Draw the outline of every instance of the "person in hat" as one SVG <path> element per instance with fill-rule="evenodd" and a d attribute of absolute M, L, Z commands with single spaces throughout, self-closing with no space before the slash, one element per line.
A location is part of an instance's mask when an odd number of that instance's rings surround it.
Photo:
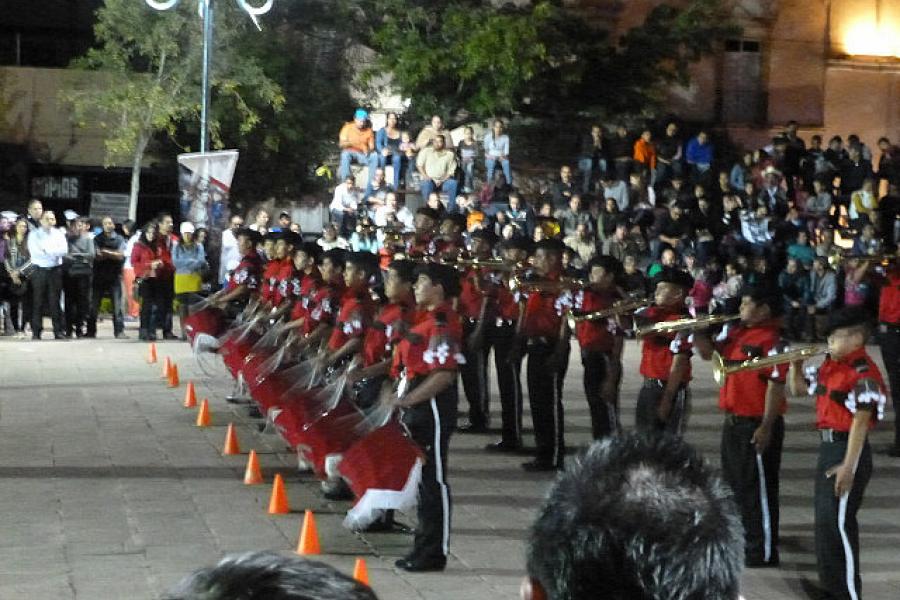
<path fill-rule="evenodd" d="M 277 232 L 286 232 L 290 231 L 291 222 L 291 218 L 290 214 L 286 211 L 280 211 L 278 218 L 278 225 L 270 230 Z"/>
<path fill-rule="evenodd" d="M 862 597 L 857 514 L 873 469 L 868 433 L 883 418 L 886 401 L 886 387 L 880 370 L 864 348 L 869 335 L 870 314 L 862 308 L 846 308 L 833 312 L 830 316 L 827 331 L 827 354 L 822 366 L 803 369 L 800 361 L 793 363 L 790 377 L 792 392 L 796 394 L 808 393 L 816 398 L 816 427 L 821 438 L 815 477 L 815 546 L 820 583 L 831 598 L 838 600 L 854 600 Z"/>
<path fill-rule="evenodd" d="M 735 492 L 735 498 L 740 508 L 745 532 L 745 562 L 748 567 L 771 567 L 779 564 L 779 473 L 785 428 L 783 415 L 787 408 L 785 389 L 788 365 L 784 364 L 764 369 L 741 371 L 729 375 L 720 391 L 719 407 L 725 414 L 721 447 L 722 475 Z M 694 344 L 703 359 L 710 359 L 714 349 L 727 361 L 742 361 L 765 357 L 783 351 L 788 345 L 781 335 L 783 300 L 777 288 L 765 287 L 750 287 L 741 291 L 740 322 L 726 324 L 714 339 L 702 332 L 694 333 Z"/>
<path fill-rule="evenodd" d="M 397 344 L 391 369 L 391 378 L 399 383 L 391 401 L 401 412 L 401 418 L 413 440 L 421 449 L 425 457 L 418 493 L 418 521 L 412 550 L 407 556 L 396 561 L 397 567 L 410 572 L 444 570 L 449 549 L 451 498 L 446 479 L 449 437 L 455 427 L 458 399 L 456 382 L 458 366 L 465 360 L 461 352 L 462 330 L 459 316 L 452 307 L 452 299 L 459 294 L 459 274 L 452 266 L 429 263 L 418 267 L 414 294 L 420 310 L 407 335 Z"/>
<path fill-rule="evenodd" d="M 204 247 L 195 240 L 195 228 L 192 223 L 185 221 L 180 224 L 179 230 L 181 234 L 180 243 L 174 246 L 172 252 L 172 260 L 175 268 L 174 285 L 175 298 L 179 303 L 180 339 L 187 340 L 184 324 L 188 314 L 188 308 L 202 288 L 204 270 L 208 268 Z"/>
<path fill-rule="evenodd" d="M 351 163 L 355 162 L 367 166 L 368 170 L 368 180 L 366 184 L 371 183 L 378 161 L 378 157 L 375 151 L 375 136 L 369 120 L 368 111 L 359 107 L 355 112 L 352 121 L 345 123 L 339 134 L 339 146 L 341 150 L 338 178 L 342 181 L 346 180 L 351 174 Z"/>
<path fill-rule="evenodd" d="M 638 396 L 636 414 L 636 429 L 650 433 L 682 435 L 688 414 L 689 397 L 688 384 L 691 378 L 690 360 L 692 353 L 692 345 L 689 339 L 689 332 L 683 331 L 672 334 L 652 334 L 644 337 L 641 349 L 640 373 L 645 379 Z M 684 303 L 694 282 L 690 274 L 675 267 L 662 267 L 654 278 L 654 305 L 635 312 L 635 324 L 639 327 L 646 327 L 660 322 L 691 318 Z"/>

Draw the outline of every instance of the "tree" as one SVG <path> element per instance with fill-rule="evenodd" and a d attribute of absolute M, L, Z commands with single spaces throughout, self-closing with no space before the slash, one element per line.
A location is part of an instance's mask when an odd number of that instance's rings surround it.
<path fill-rule="evenodd" d="M 371 82 L 375 73 L 389 71 L 400 94 L 411 99 L 416 112 L 467 113 L 480 118 L 512 112 L 543 117 L 580 113 L 639 112 L 659 105 L 666 85 L 687 82 L 690 64 L 715 48 L 717 42 L 737 32 L 720 0 L 691 0 L 676 7 L 660 4 L 651 11 L 643 24 L 630 30 L 620 40 L 612 40 L 606 30 L 591 25 L 560 0 L 542 0 L 520 8 L 509 5 L 499 9 L 489 0 L 363 0 L 367 7 L 363 12 L 382 16 L 366 29 L 365 39 L 378 54 L 377 62 L 363 80 Z"/>
<path fill-rule="evenodd" d="M 135 216 L 140 185 L 141 166 L 149 144 L 158 132 L 173 136 L 180 121 L 199 118 L 202 25 L 194 3 L 183 2 L 175 9 L 160 13 L 137 0 L 106 0 L 98 11 L 94 31 L 97 45 L 71 65 L 72 69 L 98 72 L 96 77 L 74 77 L 72 86 L 63 92 L 64 99 L 71 103 L 76 124 L 83 126 L 90 122 L 105 131 L 106 165 L 128 158 L 132 167 L 130 216 Z M 280 87 L 266 75 L 257 60 L 236 50 L 241 39 L 252 25 L 246 14 L 226 3 L 219 3 L 216 18 L 214 62 L 211 76 L 215 113 L 230 113 L 238 120 L 238 135 L 246 135 L 260 123 L 262 110 L 279 111 L 285 102 Z M 210 128 L 214 148 L 224 147 L 215 115 Z"/>

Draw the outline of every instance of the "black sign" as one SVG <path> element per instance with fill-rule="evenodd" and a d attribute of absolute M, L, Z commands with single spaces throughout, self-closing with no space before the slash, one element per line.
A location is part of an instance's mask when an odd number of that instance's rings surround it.
<path fill-rule="evenodd" d="M 77 176 L 43 176 L 31 178 L 31 196 L 44 200 L 80 200 L 82 187 L 81 178 Z"/>

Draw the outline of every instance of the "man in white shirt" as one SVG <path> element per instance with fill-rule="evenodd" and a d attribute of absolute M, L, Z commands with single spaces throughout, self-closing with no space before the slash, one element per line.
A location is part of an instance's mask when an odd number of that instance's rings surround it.
<path fill-rule="evenodd" d="M 62 266 L 63 258 L 68 252 L 68 244 L 65 233 L 56 227 L 55 214 L 51 211 L 43 211 L 40 220 L 40 226 L 29 234 L 27 243 L 32 262 L 35 266 L 31 279 L 33 297 L 32 302 L 32 340 L 40 340 L 43 326 L 43 316 L 46 309 L 51 314 L 55 340 L 65 340 L 60 308 L 60 301 L 62 285 Z"/>
<path fill-rule="evenodd" d="M 342 236 L 347 236 L 351 230 L 355 227 L 356 215 L 359 208 L 360 197 L 359 192 L 355 185 L 355 181 L 352 175 L 348 175 L 343 182 L 335 187 L 333 199 L 329 207 L 331 218 L 331 222 L 334 223 L 338 230 L 338 234 Z"/>
<path fill-rule="evenodd" d="M 228 277 L 228 273 L 236 268 L 241 259 L 241 255 L 235 233 L 243 227 L 244 219 L 238 215 L 231 216 L 229 229 L 223 231 L 219 267 L 218 282 L 224 284 Z"/>
<path fill-rule="evenodd" d="M 385 204 L 375 209 L 374 223 L 380 230 L 388 225 L 391 215 L 399 222 L 403 225 L 405 230 L 413 230 L 413 226 L 414 216 L 405 205 L 401 206 L 394 192 L 388 192 L 385 197 Z M 379 230 L 379 235 L 383 236 L 383 232 Z"/>

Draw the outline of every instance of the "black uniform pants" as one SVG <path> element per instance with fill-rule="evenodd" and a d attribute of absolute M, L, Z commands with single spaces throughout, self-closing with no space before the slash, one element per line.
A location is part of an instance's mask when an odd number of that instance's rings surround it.
<path fill-rule="evenodd" d="M 494 351 L 494 360 L 501 405 L 502 431 L 502 441 L 509 445 L 521 445 L 522 441 L 521 431 L 522 425 L 523 400 L 521 378 L 521 360 L 510 361 L 509 359 L 513 346 L 515 330 L 515 324 L 510 323 L 496 326 L 489 327 L 486 334 Z"/>
<path fill-rule="evenodd" d="M 861 579 L 859 559 L 859 535 L 856 515 L 862 503 L 864 493 L 872 473 L 872 462 L 871 449 L 867 441 L 863 447 L 851 491 L 838 499 L 834 493 L 834 477 L 826 477 L 827 470 L 843 461 L 847 447 L 847 440 L 828 442 L 822 442 L 819 449 L 815 483 L 815 545 L 820 582 L 833 600 L 856 600 L 861 597 Z"/>
<path fill-rule="evenodd" d="M 470 425 L 477 427 L 487 427 L 489 423 L 490 394 L 488 376 L 488 363 L 490 351 L 490 342 L 486 330 L 481 342 L 482 348 L 470 348 L 471 338 L 476 326 L 476 322 L 467 320 L 464 325 L 464 356 L 467 362 L 459 367 L 461 379 L 469 408 L 468 412 Z"/>
<path fill-rule="evenodd" d="M 567 355 L 554 370 L 548 363 L 554 351 L 555 344 L 541 340 L 529 339 L 525 350 L 528 354 L 527 375 L 528 392 L 537 449 L 536 459 L 559 467 L 563 464 L 564 450 L 564 418 L 561 392 Z"/>
<path fill-rule="evenodd" d="M 62 285 L 62 268 L 57 266 L 52 268 L 36 268 L 31 276 L 32 303 L 31 327 L 33 336 L 40 336 L 42 330 L 43 316 L 45 311 L 49 312 L 52 322 L 55 335 L 63 335 L 64 329 L 61 315 L 60 304 Z"/>
<path fill-rule="evenodd" d="M 879 328 L 879 342 L 881 347 L 882 355 L 889 381 L 891 397 L 895 415 L 894 428 L 894 450 L 900 450 L 900 327 L 886 324 L 882 324 Z"/>
<path fill-rule="evenodd" d="M 686 384 L 682 384 L 678 389 L 673 400 L 671 409 L 667 421 L 661 421 L 658 417 L 658 408 L 664 392 L 667 382 L 659 379 L 645 379 L 637 398 L 635 427 L 640 432 L 662 434 L 666 433 L 676 436 L 681 436 L 685 429 L 690 409 L 690 395 Z"/>
<path fill-rule="evenodd" d="M 583 376 L 583 383 L 586 397 L 589 407 L 591 418 L 593 439 L 598 439 L 611 435 L 617 432 L 619 428 L 618 409 L 618 393 L 609 393 L 610 389 L 618 390 L 619 382 L 607 382 L 610 376 L 612 358 L 609 352 L 582 350 L 581 355 L 584 369 Z"/>
<path fill-rule="evenodd" d="M 754 433 L 761 423 L 761 419 L 728 415 L 724 424 L 721 443 L 721 458 L 723 478 L 732 489 L 741 513 L 745 534 L 745 559 L 748 565 L 778 564 L 779 521 L 779 474 L 784 434 L 784 419 L 779 416 L 773 424 L 770 443 L 762 454 L 758 454 L 751 440 Z"/>
<path fill-rule="evenodd" d="M 367 410 L 371 408 L 378 402 L 380 395 L 383 383 L 387 380 L 387 376 L 378 376 L 360 380 L 354 384 L 355 402 L 360 409 Z"/>
<path fill-rule="evenodd" d="M 419 485 L 417 514 L 418 518 L 413 549 L 407 558 L 418 560 L 426 560 L 447 556 L 449 544 L 451 512 L 450 488 L 447 483 L 447 461 L 449 438 L 455 426 L 457 409 L 457 389 L 455 384 L 435 398 L 404 410 L 402 419 L 412 438 L 425 455 L 421 481 Z"/>
<path fill-rule="evenodd" d="M 64 274 L 63 282 L 65 297 L 65 329 L 67 333 L 82 332 L 85 324 L 89 321 L 91 306 L 92 277 L 90 274 L 80 275 Z"/>

